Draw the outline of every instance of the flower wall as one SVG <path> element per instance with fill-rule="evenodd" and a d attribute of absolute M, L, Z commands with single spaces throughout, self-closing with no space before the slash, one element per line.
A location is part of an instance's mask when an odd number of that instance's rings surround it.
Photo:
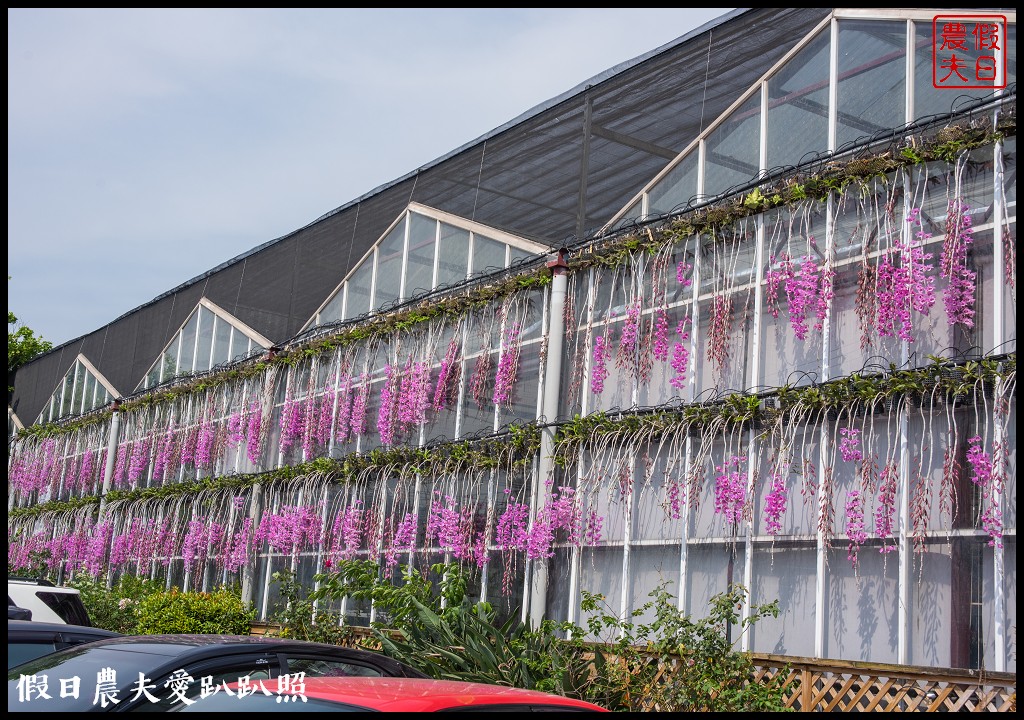
<path fill-rule="evenodd" d="M 1015 143 L 988 137 L 952 154 L 888 153 L 849 162 L 846 174 L 787 179 L 711 208 L 587 242 L 569 252 L 568 293 L 562 318 L 548 315 L 550 276 L 542 269 L 325 334 L 220 375 L 123 402 L 109 491 L 99 508 L 111 414 L 95 414 L 63 427 L 21 434 L 10 457 L 9 567 L 26 567 L 41 556 L 52 570 L 150 574 L 178 586 L 205 588 L 246 577 L 263 614 L 274 601 L 271 574 L 288 565 L 306 582 L 345 559 L 374 559 L 386 568 L 451 559 L 475 570 L 478 595 L 513 613 L 527 596 L 528 563 L 550 562 L 547 615 L 579 622 L 582 591 L 600 592 L 625 616 L 642 606 L 657 583 L 669 582 L 685 610 L 696 613 L 731 581 L 751 585 L 753 603 L 782 599 L 780 618 L 759 623 L 750 649 L 796 655 L 893 662 L 899 651 L 891 629 L 899 602 L 914 602 L 911 625 L 909 644 L 911 663 L 960 666 L 950 638 L 968 632 L 955 619 L 973 607 L 959 577 L 988 578 L 994 564 L 1015 557 L 1015 264 Z M 564 332 L 557 419 L 540 417 L 549 326 Z M 553 474 L 539 478 L 542 425 L 554 419 Z M 374 609 L 353 602 L 340 608 L 350 623 L 369 623 Z M 987 658 L 993 651 L 990 635 L 980 630 L 968 640 Z M 992 594 L 979 602 L 985 628 L 996 623 Z M 869 590 L 884 600 L 869 607 L 857 602 Z M 806 629 L 813 615 L 823 637 Z"/>

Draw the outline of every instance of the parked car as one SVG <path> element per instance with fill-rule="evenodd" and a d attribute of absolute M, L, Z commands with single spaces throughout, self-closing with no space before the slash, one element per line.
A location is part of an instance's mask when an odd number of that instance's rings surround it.
<path fill-rule="evenodd" d="M 91 621 L 78 589 L 68 587 L 56 586 L 50 581 L 27 578 L 9 577 L 8 582 L 9 607 L 13 605 L 31 611 L 31 620 L 87 626 L 91 626 Z"/>
<path fill-rule="evenodd" d="M 214 688 L 248 678 L 252 682 L 276 683 L 279 676 L 304 673 L 307 678 L 320 676 L 427 677 L 424 673 L 377 652 L 281 638 L 221 635 L 142 635 L 108 638 L 52 653 L 9 669 L 9 711 L 159 711 L 180 708 L 184 698 L 193 699 Z"/>
<path fill-rule="evenodd" d="M 95 627 L 36 621 L 14 620 L 9 619 L 8 628 L 8 665 L 9 669 L 15 666 L 56 651 L 97 640 L 121 636 L 118 633 Z"/>
<path fill-rule="evenodd" d="M 23 608 L 17 605 L 13 599 L 9 595 L 8 612 L 8 616 L 9 620 L 32 620 L 32 612 L 27 608 Z"/>
<path fill-rule="evenodd" d="M 296 710 L 330 712 L 352 711 L 357 712 L 437 712 L 456 711 L 479 712 L 610 712 L 605 708 L 589 702 L 544 692 L 473 682 L 415 678 L 313 677 L 309 678 L 287 678 L 278 683 L 233 683 L 206 697 L 200 697 L 190 704 L 179 703 L 178 712 L 264 712 Z"/>

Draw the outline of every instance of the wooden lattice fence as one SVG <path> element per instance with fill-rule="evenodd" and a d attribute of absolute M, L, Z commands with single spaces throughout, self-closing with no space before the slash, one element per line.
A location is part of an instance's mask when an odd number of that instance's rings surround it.
<path fill-rule="evenodd" d="M 961 670 L 811 659 L 754 654 L 758 674 L 757 679 L 767 679 L 787 670 L 787 706 L 802 712 L 936 712 L 979 711 L 1016 711 L 1016 673 Z"/>
<path fill-rule="evenodd" d="M 1016 708 L 1016 673 L 950 669 L 815 659 L 754 653 L 753 657 L 755 668 L 754 681 L 767 681 L 785 672 L 786 705 L 797 712 L 1014 712 Z M 359 646 L 372 637 L 370 629 L 351 627 L 345 645 Z M 278 632 L 280 627 L 259 623 L 253 625 L 253 635 Z M 673 671 L 670 666 L 663 666 L 658 675 L 660 682 L 671 682 Z M 657 662 L 657 656 L 651 655 L 651 662 Z M 659 711 L 652 706 L 647 711 Z"/>

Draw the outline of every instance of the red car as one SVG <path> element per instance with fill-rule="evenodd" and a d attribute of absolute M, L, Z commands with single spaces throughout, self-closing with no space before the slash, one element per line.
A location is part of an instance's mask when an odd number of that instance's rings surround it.
<path fill-rule="evenodd" d="M 301 712 L 374 712 L 436 712 L 443 711 L 522 712 L 556 711 L 610 712 L 604 708 L 592 703 L 543 692 L 480 683 L 417 678 L 381 677 L 304 677 L 297 674 L 264 681 L 224 684 L 219 692 L 195 699 L 193 703 L 173 709 L 182 712 L 260 712 L 264 711 Z"/>

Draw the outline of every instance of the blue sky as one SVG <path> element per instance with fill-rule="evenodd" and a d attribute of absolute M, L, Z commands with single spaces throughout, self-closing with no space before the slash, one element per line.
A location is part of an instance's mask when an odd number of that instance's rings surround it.
<path fill-rule="evenodd" d="M 613 66 L 648 52 L 724 14 L 732 8 L 490 9 L 8 9 L 8 308 L 37 334 L 57 345 L 82 336 L 197 275 L 256 246 L 304 226 L 321 215 L 463 145 Z"/>

